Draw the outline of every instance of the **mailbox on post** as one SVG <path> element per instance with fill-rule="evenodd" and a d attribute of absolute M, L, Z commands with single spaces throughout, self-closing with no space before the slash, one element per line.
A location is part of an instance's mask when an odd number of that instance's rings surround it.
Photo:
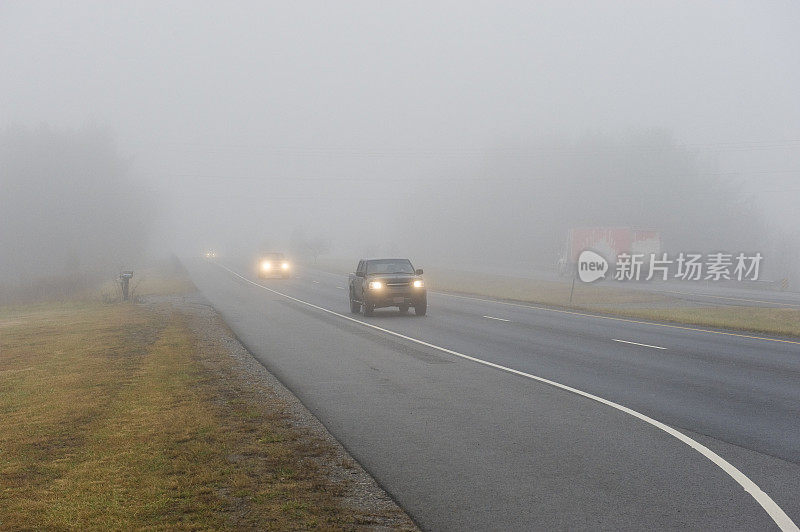
<path fill-rule="evenodd" d="M 129 294 L 129 282 L 133 275 L 134 271 L 122 271 L 119 276 L 119 281 L 122 287 L 123 301 L 128 300 Z"/>

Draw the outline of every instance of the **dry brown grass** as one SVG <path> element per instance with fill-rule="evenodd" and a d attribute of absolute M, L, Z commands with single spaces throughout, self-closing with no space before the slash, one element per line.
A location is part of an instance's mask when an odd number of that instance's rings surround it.
<path fill-rule="evenodd" d="M 92 273 L 75 273 L 77 274 L 58 275 L 41 277 L 17 284 L 0 284 L 0 307 L 24 304 L 32 304 L 44 302 L 63 301 L 90 298 L 95 292 L 100 276 Z"/>
<path fill-rule="evenodd" d="M 692 325 L 702 327 L 728 329 L 772 335 L 795 337 L 800 337 L 800 309 L 780 308 L 767 308 L 732 306 L 732 307 L 643 309 L 629 310 L 610 309 L 607 313 L 611 313 L 632 318 Z"/>
<path fill-rule="evenodd" d="M 240 388 L 231 387 L 225 358 L 212 347 L 200 349 L 180 313 L 132 305 L 79 302 L 29 307 L 19 311 L 5 309 L 0 328 L 0 528 L 186 529 L 255 528 L 278 530 L 350 529 L 371 523 L 374 516 L 345 507 L 338 500 L 343 486 L 331 481 L 316 459 L 329 450 L 319 441 L 304 436 L 291 426 L 279 404 L 270 409 Z"/>
<path fill-rule="evenodd" d="M 122 299 L 122 291 L 117 279 L 119 271 L 107 270 L 39 277 L 19 284 L 0 284 L 0 312 L 7 307 L 18 307 L 22 305 L 34 305 L 42 303 L 88 301 L 118 302 Z M 179 295 L 192 293 L 195 289 L 177 257 L 154 262 L 148 266 L 137 269 L 130 284 L 130 295 L 133 300 L 150 295 Z"/>
<path fill-rule="evenodd" d="M 164 296 L 192 294 L 196 289 L 186 273 L 182 265 L 176 258 L 136 270 L 129 286 L 129 293 L 131 300 L 137 301 L 148 296 L 157 295 Z M 113 278 L 105 281 L 98 290 L 93 291 L 90 299 L 100 299 L 106 302 L 115 302 L 121 300 L 122 294 L 119 283 Z"/>

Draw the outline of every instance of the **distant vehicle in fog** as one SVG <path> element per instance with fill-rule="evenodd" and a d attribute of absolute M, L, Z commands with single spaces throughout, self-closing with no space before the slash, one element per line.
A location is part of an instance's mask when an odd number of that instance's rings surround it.
<path fill-rule="evenodd" d="M 662 252 L 662 242 L 660 232 L 655 230 L 635 229 L 628 227 L 583 227 L 579 228 L 571 228 L 568 232 L 567 238 L 557 265 L 558 273 L 563 276 L 574 275 L 578 257 L 582 251 L 587 250 L 595 251 L 605 258 L 612 265 L 616 263 L 617 256 L 623 253 L 632 254 L 641 254 L 648 258 L 652 254 L 658 254 Z"/>
<path fill-rule="evenodd" d="M 362 310 L 365 316 L 371 316 L 376 308 L 398 307 L 401 313 L 407 312 L 413 306 L 417 316 L 425 316 L 427 309 L 427 294 L 424 282 L 421 276 L 424 270 L 420 269 L 415 270 L 409 259 L 360 259 L 355 272 L 349 275 L 349 299 L 351 312 L 356 313 Z"/>
<path fill-rule="evenodd" d="M 217 255 L 216 251 L 212 250 L 207 250 L 204 255 L 206 259 L 213 259 L 217 257 Z"/>
<path fill-rule="evenodd" d="M 291 276 L 291 264 L 283 253 L 276 252 L 262 253 L 259 258 L 257 266 L 259 278 L 268 278 L 272 277 L 287 278 Z"/>

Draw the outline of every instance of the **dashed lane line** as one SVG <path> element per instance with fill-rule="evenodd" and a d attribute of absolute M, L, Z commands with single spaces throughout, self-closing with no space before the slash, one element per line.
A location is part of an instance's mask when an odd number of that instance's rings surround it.
<path fill-rule="evenodd" d="M 656 349 L 662 350 L 666 350 L 668 348 L 664 347 L 658 346 L 641 343 L 612 338 L 612 341 L 639 346 Z"/>

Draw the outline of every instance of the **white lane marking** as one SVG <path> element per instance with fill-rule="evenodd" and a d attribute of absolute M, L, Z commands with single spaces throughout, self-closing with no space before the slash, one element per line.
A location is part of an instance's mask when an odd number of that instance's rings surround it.
<path fill-rule="evenodd" d="M 505 322 L 510 322 L 510 320 L 496 317 L 485 315 L 484 314 L 483 318 L 500 321 Z"/>
<path fill-rule="evenodd" d="M 651 348 L 663 350 L 667 349 L 664 347 L 646 344 L 629 341 L 618 339 L 613 339 L 612 337 L 612 341 L 628 344 L 634 345 Z"/>
<path fill-rule="evenodd" d="M 342 286 L 337 286 L 337 289 L 346 289 L 346 287 Z"/>
<path fill-rule="evenodd" d="M 584 317 L 654 326 L 705 333 L 736 337 L 757 340 L 790 344 L 800 345 L 800 341 L 786 340 L 782 339 L 728 332 L 711 330 L 692 327 L 625 318 L 558 309 L 530 304 L 515 303 L 501 300 L 480 298 L 471 296 L 458 295 L 440 291 L 427 290 L 438 295 L 456 298 L 511 306 L 533 310 L 538 310 L 556 313 L 566 314 Z"/>
<path fill-rule="evenodd" d="M 772 498 L 732 464 L 699 442 L 671 427 L 646 415 L 617 403 L 575 388 L 541 377 L 471 356 L 362 321 L 277 291 L 250 280 L 221 264 L 216 264 L 241 279 L 255 286 L 304 305 L 358 324 L 467 360 L 513 374 L 531 379 L 569 392 L 611 407 L 636 418 L 659 429 L 684 443 L 704 456 L 727 474 L 743 488 L 768 514 L 783 532 L 800 532 L 797 526 Z"/>

